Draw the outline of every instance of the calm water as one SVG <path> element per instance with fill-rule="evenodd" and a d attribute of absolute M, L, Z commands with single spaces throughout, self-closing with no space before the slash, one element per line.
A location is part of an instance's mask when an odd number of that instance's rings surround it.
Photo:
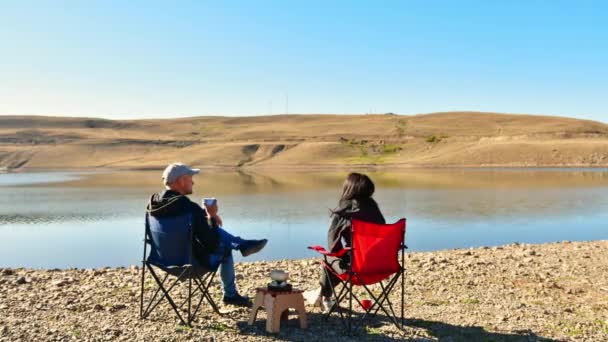
<path fill-rule="evenodd" d="M 377 187 L 376 198 L 388 221 L 395 221 L 401 217 L 408 218 L 406 239 L 411 251 L 418 251 L 498 245 L 516 242 L 536 243 L 565 240 L 592 240 L 608 238 L 608 169 L 531 170 L 527 169 L 503 170 L 458 169 L 454 170 L 409 170 L 401 172 L 369 172 Z M 160 171 L 148 172 L 117 172 L 75 173 L 71 172 L 0 174 L 0 263 L 0 267 L 24 267 L 47 268 L 124 266 L 138 263 L 141 259 L 144 209 L 150 194 L 160 189 Z M 277 173 L 207 172 L 196 177 L 195 192 L 190 198 L 197 201 L 206 196 L 217 196 L 224 223 L 229 231 L 246 238 L 270 238 L 265 250 L 245 260 L 297 258 L 314 256 L 305 247 L 312 244 L 325 244 L 329 210 L 336 205 L 345 173 L 297 172 Z"/>

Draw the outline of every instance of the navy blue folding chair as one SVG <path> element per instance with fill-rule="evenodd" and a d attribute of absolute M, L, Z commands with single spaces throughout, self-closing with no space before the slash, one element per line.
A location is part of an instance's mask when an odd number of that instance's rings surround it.
<path fill-rule="evenodd" d="M 144 242 L 144 253 L 142 261 L 141 291 L 140 298 L 140 318 L 145 320 L 161 302 L 166 299 L 177 315 L 182 324 L 190 326 L 203 301 L 207 300 L 215 312 L 221 315 L 220 311 L 208 291 L 210 285 L 217 271 L 217 265 L 213 265 L 211 270 L 200 265 L 192 253 L 192 219 L 191 214 L 180 216 L 156 218 L 146 213 L 145 235 Z M 147 301 L 147 305 L 144 310 L 144 304 L 145 276 L 147 268 L 158 286 L 153 294 Z M 177 284 L 187 282 L 188 287 L 187 295 L 184 301 L 178 305 L 171 295 L 171 290 L 182 288 Z M 157 273 L 159 269 L 165 273 L 162 281 Z M 193 309 L 192 299 L 198 300 Z M 200 298 L 193 298 L 200 294 Z"/>

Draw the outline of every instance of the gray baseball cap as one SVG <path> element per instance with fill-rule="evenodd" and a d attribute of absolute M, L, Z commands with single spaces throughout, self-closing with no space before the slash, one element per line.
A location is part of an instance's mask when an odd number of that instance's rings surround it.
<path fill-rule="evenodd" d="M 162 178 L 164 179 L 164 184 L 167 185 L 174 183 L 179 177 L 186 175 L 194 175 L 199 173 L 201 169 L 193 169 L 182 163 L 173 163 L 168 165 L 163 172 Z"/>

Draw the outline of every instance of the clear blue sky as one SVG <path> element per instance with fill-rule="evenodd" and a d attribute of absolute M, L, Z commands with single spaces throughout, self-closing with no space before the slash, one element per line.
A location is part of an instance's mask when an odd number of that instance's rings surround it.
<path fill-rule="evenodd" d="M 289 113 L 394 113 L 410 114 L 457 110 L 467 110 L 562 115 L 608 122 L 608 1 L 491 1 L 485 0 L 473 1 L 265 1 L 36 1 L 0 0 L 0 114 L 24 114 L 90 116 L 113 118 L 167 117 L 201 115 L 252 115 L 285 113 L 288 93 Z"/>

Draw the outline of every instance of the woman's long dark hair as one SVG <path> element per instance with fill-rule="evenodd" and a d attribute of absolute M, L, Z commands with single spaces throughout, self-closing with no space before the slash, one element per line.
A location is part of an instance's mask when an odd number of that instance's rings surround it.
<path fill-rule="evenodd" d="M 367 175 L 353 172 L 348 175 L 343 185 L 342 196 L 341 194 L 340 202 L 356 199 L 354 200 L 362 200 L 366 199 L 371 198 L 375 190 L 375 186 L 371 179 Z"/>
<path fill-rule="evenodd" d="M 332 210 L 330 208 L 330 215 L 336 214 L 340 216 L 353 208 L 353 201 L 359 202 L 359 204 L 363 203 L 377 207 L 379 207 L 372 197 L 375 191 L 375 186 L 371 179 L 366 175 L 354 172 L 349 174 L 344 182 L 342 193 L 338 206 Z"/>

